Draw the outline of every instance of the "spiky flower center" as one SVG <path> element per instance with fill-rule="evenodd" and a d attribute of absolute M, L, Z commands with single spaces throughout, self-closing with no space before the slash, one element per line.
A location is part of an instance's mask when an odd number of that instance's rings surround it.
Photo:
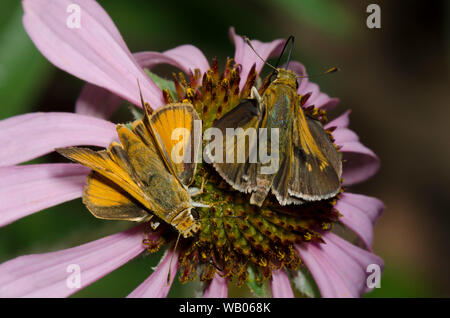
<path fill-rule="evenodd" d="M 235 281 L 239 287 L 249 279 L 249 272 L 254 273 L 256 280 L 261 282 L 271 277 L 272 270 L 281 268 L 297 270 L 302 263 L 294 248 L 294 244 L 306 244 L 310 242 L 322 242 L 321 232 L 329 230 L 339 217 L 339 213 L 333 208 L 337 198 L 298 205 L 280 206 L 275 198 L 269 196 L 263 206 L 259 207 L 249 204 L 249 195 L 233 190 L 208 164 L 199 164 L 193 186 L 200 188 L 204 179 L 206 182 L 203 193 L 195 200 L 210 206 L 209 208 L 197 208 L 194 212 L 201 225 L 199 230 L 195 236 L 187 239 L 181 239 L 178 247 L 181 251 L 179 258 L 180 278 L 181 282 L 193 281 L 198 275 L 202 281 L 210 281 L 216 273 Z M 209 128 L 223 115 L 238 105 L 240 101 L 249 96 L 252 87 L 257 85 L 257 74 L 254 66 L 250 71 L 242 90 L 239 89 L 240 77 L 240 67 L 234 63 L 233 59 L 228 59 L 223 74 L 219 73 L 217 60 L 213 61 L 212 68 L 202 75 L 197 69 L 187 82 L 182 73 L 173 76 L 178 101 L 186 100 L 193 104 L 203 123 L 203 129 Z M 163 232 L 162 239 L 156 242 L 145 238 L 144 242 L 153 253 L 163 242 L 176 239 L 177 233 L 166 225 L 158 230 Z M 309 106 L 303 110 L 323 123 L 327 121 L 325 111 Z M 258 88 L 261 95 L 270 82 L 268 77 Z M 170 104 L 174 99 L 169 91 L 164 90 L 165 101 Z M 309 96 L 298 96 L 303 106 Z M 149 227 L 147 235 L 154 230 Z"/>

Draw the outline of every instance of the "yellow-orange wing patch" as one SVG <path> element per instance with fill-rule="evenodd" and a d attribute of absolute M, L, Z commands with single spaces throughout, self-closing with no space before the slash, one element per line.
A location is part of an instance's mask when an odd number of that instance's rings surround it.
<path fill-rule="evenodd" d="M 119 186 L 96 171 L 91 171 L 87 179 L 86 186 L 83 193 L 83 202 L 94 216 L 101 219 L 116 220 L 124 220 L 140 222 L 151 217 L 151 215 L 145 211 L 144 207 L 135 199 Z"/>
<path fill-rule="evenodd" d="M 88 148 L 68 147 L 70 148 L 62 148 L 55 150 L 65 157 L 88 167 L 99 173 L 113 182 L 118 185 L 129 194 L 150 210 L 153 210 L 143 192 L 135 182 L 127 171 L 126 171 L 110 157 L 112 157 L 106 150 L 99 151 L 97 152 Z"/>
<path fill-rule="evenodd" d="M 159 109 L 148 119 L 149 130 L 153 136 L 162 154 L 167 165 L 174 175 L 179 179 L 181 183 L 187 186 L 192 182 L 194 176 L 199 155 L 201 155 L 200 151 L 202 131 L 200 118 L 191 104 L 174 103 Z"/>

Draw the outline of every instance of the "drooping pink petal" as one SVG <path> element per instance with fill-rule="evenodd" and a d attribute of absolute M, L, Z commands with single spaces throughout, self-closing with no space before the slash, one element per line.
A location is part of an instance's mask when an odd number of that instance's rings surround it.
<path fill-rule="evenodd" d="M 216 273 L 213 279 L 208 286 L 203 295 L 204 298 L 226 298 L 228 295 L 228 282 L 226 278 L 222 277 Z"/>
<path fill-rule="evenodd" d="M 12 165 L 27 161 L 48 153 L 59 147 L 82 145 L 92 145 L 96 146 L 107 147 L 110 142 L 117 139 L 117 134 L 113 123 L 103 120 L 87 116 L 70 113 L 30 113 L 13 117 L 0 121 L 0 143 L 3 147 L 0 153 L 0 166 Z"/>
<path fill-rule="evenodd" d="M 129 230 L 72 248 L 49 253 L 21 256 L 6 262 L 0 265 L 0 297 L 67 297 L 101 278 L 129 261 L 144 251 L 146 247 L 142 244 L 143 236 L 143 226 L 138 226 Z"/>
<path fill-rule="evenodd" d="M 80 197 L 82 194 L 86 179 L 90 169 L 77 164 L 37 164 L 31 165 L 0 167 L 0 203 L 0 227 L 4 226 L 26 216 L 52 206 Z"/>
<path fill-rule="evenodd" d="M 379 158 L 373 151 L 366 147 L 358 141 L 349 141 L 341 142 L 336 139 L 336 145 L 341 146 L 340 150 L 343 155 L 343 172 L 342 176 L 344 180 L 342 185 L 352 185 L 366 180 L 373 176 L 379 170 L 380 164 Z"/>
<path fill-rule="evenodd" d="M 137 82 L 139 81 L 144 98 L 152 105 L 159 106 L 164 104 L 161 90 L 148 77 L 134 59 L 110 17 L 96 1 L 90 0 L 79 0 L 75 3 L 71 0 L 50 1 L 46 0 L 23 0 L 23 6 L 24 12 L 23 21 L 26 31 L 36 46 L 45 57 L 56 66 L 81 79 L 107 89 L 137 105 L 140 105 L 139 92 Z M 80 18 L 77 25 L 75 17 L 78 13 Z"/>
<path fill-rule="evenodd" d="M 296 249 L 305 265 L 306 265 L 316 282 L 322 297 L 360 297 L 363 292 L 367 291 L 368 266 L 372 264 L 376 264 L 382 269 L 384 264 L 382 259 L 370 252 L 362 249 L 348 242 L 331 232 L 327 232 L 322 236 L 326 244 L 309 243 L 296 246 Z"/>
<path fill-rule="evenodd" d="M 117 95 L 103 88 L 93 84 L 87 83 L 83 88 L 81 93 L 76 102 L 75 107 L 75 112 L 83 115 L 105 119 L 109 119 L 116 111 L 123 101 L 123 99 Z"/>
<path fill-rule="evenodd" d="M 333 128 L 334 126 L 335 130 L 332 133 L 335 140 L 337 140 L 341 144 L 345 142 L 358 141 L 359 139 L 356 133 L 351 130 L 347 128 L 349 124 L 349 116 L 352 111 L 348 110 L 333 120 L 327 123 L 324 127 L 326 129 Z"/>
<path fill-rule="evenodd" d="M 311 93 L 311 95 L 303 107 L 307 107 L 313 105 L 318 108 L 328 111 L 336 107 L 340 102 L 338 98 L 331 98 L 326 94 L 320 91 L 319 87 L 317 84 L 310 82 L 308 78 L 299 78 L 298 81 L 299 85 L 298 90 L 298 94 L 302 95 L 306 95 L 307 93 Z M 308 76 L 305 67 L 300 63 L 296 61 L 291 61 L 289 64 L 289 69 L 299 76 Z"/>
<path fill-rule="evenodd" d="M 292 290 L 289 279 L 287 275 L 284 270 L 273 270 L 272 273 L 272 278 L 270 284 L 272 293 L 272 297 L 277 298 L 293 298 L 294 296 L 293 290 Z"/>
<path fill-rule="evenodd" d="M 133 54 L 134 58 L 141 67 L 150 69 L 159 64 L 167 64 L 172 65 L 180 69 L 188 75 L 197 68 L 203 73 L 209 69 L 208 61 L 200 50 L 194 46 L 190 45 L 182 45 L 162 53 L 158 52 L 141 52 Z M 121 98 L 109 91 L 105 89 L 89 83 L 88 82 L 83 89 L 81 94 L 76 103 L 75 112 L 78 113 L 108 119 L 115 112 L 122 102 Z M 150 104 L 153 107 L 159 106 Z"/>
<path fill-rule="evenodd" d="M 235 47 L 235 54 L 234 59 L 236 63 L 241 64 L 242 67 L 240 75 L 241 79 L 240 86 L 242 90 L 250 70 L 253 65 L 256 64 L 256 70 L 258 74 L 263 67 L 265 61 L 269 58 L 280 54 L 285 42 L 285 39 L 278 39 L 271 42 L 263 42 L 256 40 L 252 40 L 251 43 L 256 52 L 261 56 L 263 60 L 261 60 L 243 39 L 242 36 L 236 34 L 234 27 L 231 27 L 229 31 L 229 36 Z"/>
<path fill-rule="evenodd" d="M 358 135 L 354 132 L 352 130 L 345 128 L 340 128 L 342 129 L 337 129 L 332 132 L 332 134 L 335 140 L 339 140 L 339 144 L 341 144 L 349 142 L 357 142 L 359 139 Z"/>
<path fill-rule="evenodd" d="M 384 204 L 379 200 L 375 198 L 346 192 L 342 194 L 335 207 L 343 216 L 340 221 L 356 233 L 366 245 L 368 249 L 371 249 L 373 238 L 373 229 L 378 218 L 384 209 Z"/>
<path fill-rule="evenodd" d="M 332 133 L 335 140 L 335 144 L 339 146 L 343 156 L 343 176 L 344 180 L 343 185 L 351 185 L 365 180 L 371 177 L 378 171 L 380 163 L 378 158 L 374 152 L 360 143 L 358 135 L 350 129 L 348 129 L 350 110 L 348 110 L 335 119 L 326 124 L 324 128 L 328 129 L 333 127 L 337 128 Z"/>
<path fill-rule="evenodd" d="M 131 293 L 126 297 L 131 298 L 163 298 L 167 296 L 169 292 L 177 271 L 178 267 L 178 252 L 174 252 L 171 248 L 165 255 L 160 263 L 149 277 Z M 169 272 L 170 274 L 170 280 L 168 283 Z"/>

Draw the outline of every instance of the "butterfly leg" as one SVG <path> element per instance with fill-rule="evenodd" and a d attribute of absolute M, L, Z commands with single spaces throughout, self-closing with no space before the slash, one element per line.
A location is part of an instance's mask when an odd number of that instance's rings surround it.
<path fill-rule="evenodd" d="M 153 220 L 151 222 L 150 220 L 150 225 L 153 230 L 155 230 L 159 227 L 160 223 L 159 221 Z"/>
<path fill-rule="evenodd" d="M 262 98 L 259 93 L 257 89 L 253 86 L 251 90 L 250 98 L 256 100 L 258 105 L 258 114 L 261 115 L 262 113 Z"/>
<path fill-rule="evenodd" d="M 195 187 L 188 188 L 188 191 L 191 197 L 197 196 L 202 194 L 204 193 L 205 183 L 206 178 L 203 175 L 202 180 L 202 184 L 200 189 L 199 189 Z M 210 208 L 211 206 L 210 204 L 206 204 L 202 202 L 198 202 L 194 201 L 191 198 L 191 203 L 194 207 L 203 208 Z"/>
<path fill-rule="evenodd" d="M 256 99 L 260 104 L 262 102 L 262 98 L 259 93 L 256 87 L 253 86 L 251 90 L 250 98 L 252 99 Z"/>
<path fill-rule="evenodd" d="M 206 204 L 201 202 L 191 201 L 191 203 L 193 207 L 202 208 L 210 208 L 211 206 L 212 205 Z"/>
<path fill-rule="evenodd" d="M 203 175 L 202 180 L 201 188 L 199 189 L 196 187 L 192 187 L 188 189 L 189 194 L 192 198 L 193 197 L 200 195 L 204 193 L 205 183 L 205 178 Z"/>
<path fill-rule="evenodd" d="M 156 221 L 155 215 L 151 214 L 142 221 L 145 222 L 146 222 L 148 226 L 150 226 L 152 230 L 156 230 L 159 227 L 160 223 L 157 219 Z"/>

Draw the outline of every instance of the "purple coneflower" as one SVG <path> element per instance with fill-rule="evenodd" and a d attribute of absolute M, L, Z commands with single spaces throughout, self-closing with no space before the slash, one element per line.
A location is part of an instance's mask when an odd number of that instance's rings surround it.
<path fill-rule="evenodd" d="M 161 90 L 144 71 L 158 64 L 171 64 L 190 77 L 189 84 L 181 77 L 174 81 L 178 98 L 187 98 L 195 105 L 205 105 L 218 96 L 230 103 L 246 97 L 264 64 L 231 28 L 230 36 L 236 48 L 234 60 L 229 59 L 223 75 L 218 74 L 216 62 L 211 67 L 200 50 L 191 45 L 183 45 L 164 52 L 148 52 L 131 54 L 109 15 L 93 0 L 77 0 L 81 14 L 80 27 L 67 27 L 69 0 L 23 0 L 24 25 L 29 35 L 42 54 L 56 66 L 88 82 L 76 103 L 75 113 L 29 113 L 0 121 L 0 143 L 3 149 L 0 155 L 0 225 L 4 226 L 30 214 L 81 196 L 89 169 L 81 165 L 69 163 L 17 165 L 51 152 L 60 147 L 87 145 L 106 147 L 117 138 L 115 124 L 107 120 L 124 99 L 139 106 L 138 80 L 145 100 L 154 108 L 160 107 L 171 100 L 170 94 Z M 325 224 L 321 231 L 306 230 L 303 240 L 295 239 L 289 247 L 298 259 L 278 268 L 272 266 L 268 272 L 273 297 L 294 297 L 291 281 L 297 286 L 305 282 L 294 269 L 302 262 L 314 279 L 322 297 L 358 297 L 367 291 L 368 265 L 375 264 L 383 268 L 383 261 L 372 252 L 373 227 L 383 208 L 382 202 L 375 198 L 343 191 L 333 203 L 332 211 L 338 211 L 339 222 L 356 234 L 362 243 L 360 248 L 328 230 L 329 224 Z M 77 263 L 82 273 L 82 287 L 87 286 L 144 252 L 161 244 L 159 233 L 148 231 L 144 223 L 130 229 L 83 245 L 55 252 L 21 256 L 0 265 L 0 297 L 66 297 L 78 291 L 67 286 L 67 266 Z M 373 152 L 360 143 L 356 134 L 348 128 L 349 111 L 325 125 L 331 133 L 345 160 L 343 170 L 344 187 L 363 181 L 375 174 L 379 167 L 379 160 Z M 178 268 L 188 281 L 196 265 L 185 251 L 178 249 L 174 251 L 171 243 L 156 269 L 129 297 L 166 297 Z M 321 92 L 317 85 L 305 78 L 299 83 L 298 94 L 309 97 L 303 106 L 319 113 L 336 107 L 339 101 Z M 213 269 L 207 276 L 204 297 L 227 297 L 228 283 L 235 274 L 230 270 L 226 276 L 218 269 Z M 251 43 L 263 59 L 279 55 L 285 41 L 280 39 L 266 44 L 255 40 Z M 301 76 L 306 74 L 304 67 L 298 62 L 292 62 L 289 67 Z M 241 273 L 235 275 L 237 280 L 247 278 Z M 167 284 L 169 270 L 171 281 Z"/>

